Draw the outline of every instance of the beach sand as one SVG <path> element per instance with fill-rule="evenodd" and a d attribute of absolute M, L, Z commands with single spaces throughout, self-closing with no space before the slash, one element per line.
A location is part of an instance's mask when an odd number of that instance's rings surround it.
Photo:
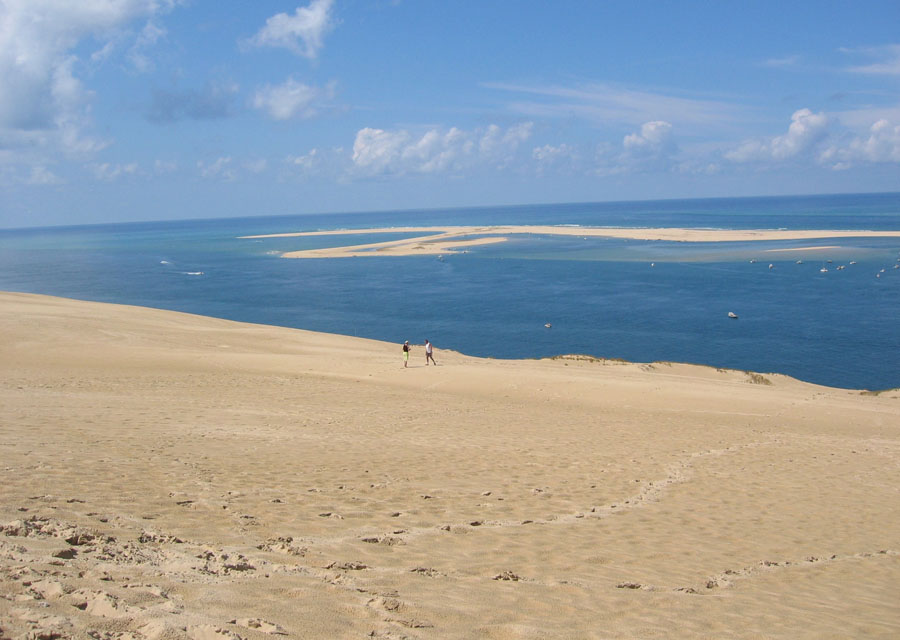
<path fill-rule="evenodd" d="M 900 625 L 900 391 L 872 394 L 814 386 L 782 376 L 665 363 L 633 364 L 577 356 L 549 360 L 497 361 L 436 349 L 437 367 L 426 367 L 423 347 L 414 345 L 409 369 L 403 369 L 400 345 L 146 309 L 4 292 L 0 299 L 0 638 L 192 639 L 335 638 L 897 638 Z"/>
<path fill-rule="evenodd" d="M 240 237 L 246 239 L 393 233 L 426 234 L 404 239 L 358 245 L 292 251 L 281 254 L 286 258 L 319 258 L 385 256 L 436 255 L 464 251 L 470 247 L 506 241 L 510 235 L 556 235 L 582 237 L 600 237 L 681 242 L 733 242 L 785 240 L 830 239 L 854 237 L 900 237 L 900 231 L 828 230 L 742 230 L 663 228 L 626 228 L 535 225 L 510 225 L 504 226 L 408 227 L 292 232 Z"/>

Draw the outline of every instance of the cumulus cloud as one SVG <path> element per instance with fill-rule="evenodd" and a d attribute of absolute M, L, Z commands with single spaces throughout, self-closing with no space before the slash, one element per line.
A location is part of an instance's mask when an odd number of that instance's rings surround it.
<path fill-rule="evenodd" d="M 454 127 L 448 130 L 431 129 L 418 136 L 406 130 L 387 131 L 380 129 L 366 128 L 358 131 L 353 147 L 352 161 L 356 171 L 371 175 L 384 174 L 433 173 L 458 169 L 478 163 L 490 163 L 502 168 L 514 154 L 519 146 L 531 136 L 532 123 L 521 123 L 505 129 L 493 124 L 482 130 L 464 131 Z"/>
<path fill-rule="evenodd" d="M 554 146 L 547 144 L 543 146 L 534 148 L 532 152 L 532 157 L 539 162 L 550 162 L 573 155 L 573 149 L 564 143 L 554 147 Z"/>
<path fill-rule="evenodd" d="M 313 171 L 317 166 L 319 161 L 317 148 L 313 148 L 306 154 L 298 156 L 290 155 L 286 157 L 285 162 L 289 167 L 299 170 L 302 173 L 308 173 Z"/>
<path fill-rule="evenodd" d="M 791 123 L 786 134 L 765 140 L 752 140 L 746 141 L 736 148 L 725 153 L 726 158 L 735 162 L 745 162 L 775 160 L 781 161 L 813 153 L 815 147 L 827 137 L 829 120 L 824 113 L 814 113 L 808 109 L 800 109 L 792 114 Z"/>
<path fill-rule="evenodd" d="M 46 167 L 38 165 L 31 168 L 31 172 L 26 180 L 26 184 L 39 186 L 60 184 L 64 181 L 49 170 Z"/>
<path fill-rule="evenodd" d="M 331 12 L 334 0 L 313 0 L 307 7 L 298 7 L 293 15 L 280 13 L 268 18 L 264 27 L 249 40 L 249 44 L 256 46 L 267 46 L 284 48 L 309 59 L 315 59 L 324 44 L 324 36 L 334 27 L 334 19 Z"/>
<path fill-rule="evenodd" d="M 813 114 L 809 109 L 802 109 L 795 112 L 792 116 L 792 121 L 786 134 L 782 136 L 775 137 L 771 142 L 771 148 L 772 156 L 776 159 L 781 159 L 793 157 L 806 151 L 826 136 L 828 120 L 824 113 Z"/>
<path fill-rule="evenodd" d="M 197 165 L 201 177 L 208 179 L 219 179 L 227 181 L 233 181 L 236 177 L 236 173 L 231 165 L 232 159 L 229 155 L 225 157 L 220 157 L 210 163 L 206 163 L 202 161 L 198 161 Z"/>
<path fill-rule="evenodd" d="M 90 36 L 100 40 L 111 38 L 110 34 L 137 19 L 155 16 L 172 7 L 174 0 L 42 0 L 4 0 L 0 5 L 0 129 L 44 132 L 44 137 L 22 137 L 23 142 L 54 142 L 67 151 L 79 152 L 96 150 L 105 144 L 85 137 L 83 131 L 90 124 L 88 115 L 91 93 L 85 89 L 74 72 L 80 60 L 72 53 L 79 43 Z"/>
<path fill-rule="evenodd" d="M 409 144 L 411 135 L 405 131 L 396 131 L 392 132 L 379 129 L 365 128 L 357 132 L 353 147 L 352 160 L 356 167 L 371 173 L 375 174 L 401 171 L 400 162 L 404 150 Z"/>
<path fill-rule="evenodd" d="M 513 126 L 505 131 L 498 126 L 493 124 L 488 127 L 486 132 L 482 136 L 479 142 L 479 147 L 482 153 L 489 156 L 493 156 L 499 153 L 503 153 L 509 150 L 515 150 L 521 142 L 526 141 L 531 135 L 533 127 L 533 123 L 527 122 Z"/>
<path fill-rule="evenodd" d="M 595 172 L 599 175 L 610 175 L 656 171 L 665 171 L 680 170 L 676 160 L 679 150 L 675 140 L 672 124 L 666 121 L 654 120 L 642 124 L 639 131 L 628 134 L 623 137 L 621 148 L 607 143 L 599 145 L 596 152 L 596 165 Z"/>
<path fill-rule="evenodd" d="M 286 82 L 280 85 L 267 85 L 257 90 L 252 101 L 253 107 L 267 113 L 274 120 L 286 120 L 296 118 L 311 118 L 317 114 L 323 103 L 334 97 L 334 85 L 330 84 L 324 88 L 313 87 L 299 82 L 290 77 Z"/>
<path fill-rule="evenodd" d="M 900 163 L 900 126 L 883 119 L 876 122 L 871 126 L 867 136 L 852 137 L 844 145 L 834 144 L 824 150 L 820 156 L 820 161 L 837 170 L 847 169 L 855 165 L 870 163 Z"/>
<path fill-rule="evenodd" d="M 136 174 L 139 166 L 135 163 L 124 164 L 98 163 L 90 166 L 96 178 L 101 181 L 112 182 L 124 176 Z"/>
<path fill-rule="evenodd" d="M 226 83 L 220 84 L 208 83 L 201 89 L 155 89 L 152 93 L 151 101 L 145 116 L 148 121 L 159 124 L 176 122 L 184 119 L 205 120 L 224 118 L 231 115 L 233 102 L 240 87 L 234 83 Z"/>
<path fill-rule="evenodd" d="M 548 144 L 538 147 L 532 149 L 532 158 L 535 162 L 537 174 L 542 175 L 551 170 L 561 170 L 573 168 L 579 163 L 579 155 L 575 148 L 567 144 L 563 143 L 556 146 Z"/>
<path fill-rule="evenodd" d="M 640 131 L 624 136 L 623 146 L 626 153 L 639 157 L 659 157 L 673 153 L 676 149 L 672 133 L 672 125 L 664 121 L 652 121 L 643 124 Z"/>

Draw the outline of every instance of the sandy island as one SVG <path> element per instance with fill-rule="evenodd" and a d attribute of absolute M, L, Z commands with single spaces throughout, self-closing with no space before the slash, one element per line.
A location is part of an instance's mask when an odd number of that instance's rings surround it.
<path fill-rule="evenodd" d="M 609 228 L 520 225 L 512 226 L 406 227 L 297 232 L 246 236 L 241 239 L 282 238 L 286 237 L 396 233 L 428 234 L 399 240 L 359 245 L 285 252 L 283 258 L 316 258 L 382 256 L 436 255 L 463 251 L 475 246 L 506 241 L 510 235 L 524 234 L 586 237 L 602 237 L 685 242 L 714 242 L 792 240 L 862 237 L 900 237 L 900 231 L 808 230 L 724 230 L 669 228 Z"/>
<path fill-rule="evenodd" d="M 194 639 L 335 638 L 897 638 L 900 627 L 900 391 L 869 394 L 806 384 L 786 377 L 666 363 L 632 364 L 574 356 L 538 361 L 493 361 L 436 349 L 437 367 L 425 367 L 422 346 L 415 346 L 410 368 L 402 368 L 400 345 L 163 311 L 0 292 L 0 638 Z"/>

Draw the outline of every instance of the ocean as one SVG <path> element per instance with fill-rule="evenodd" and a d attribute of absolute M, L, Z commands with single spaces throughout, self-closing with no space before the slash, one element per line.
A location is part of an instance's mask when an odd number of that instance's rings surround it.
<path fill-rule="evenodd" d="M 900 230 L 900 193 L 591 203 L 214 219 L 0 230 L 0 289 L 176 310 L 229 319 L 349 335 L 394 342 L 434 342 L 439 363 L 441 348 L 497 359 L 545 358 L 569 353 L 641 362 L 670 361 L 787 375 L 827 386 L 874 390 L 900 387 L 900 267 L 900 238 L 845 238 L 834 240 L 694 243 L 549 236 L 512 236 L 509 242 L 471 247 L 465 255 L 290 260 L 278 257 L 285 251 L 388 240 L 412 234 L 366 234 L 365 228 L 385 227 L 500 224 L 745 229 Z M 244 239 L 238 236 L 330 229 L 361 229 L 357 235 Z"/>

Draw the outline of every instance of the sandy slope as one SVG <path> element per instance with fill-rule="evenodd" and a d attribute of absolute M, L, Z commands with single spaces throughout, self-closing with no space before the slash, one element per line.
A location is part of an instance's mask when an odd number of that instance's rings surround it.
<path fill-rule="evenodd" d="M 900 392 L 871 395 L 804 384 L 785 377 L 664 364 L 640 365 L 572 358 L 547 361 L 492 361 L 436 350 L 438 367 L 425 367 L 422 347 L 415 347 L 409 370 L 401 366 L 399 345 L 157 311 L 21 294 L 0 294 L 0 637 L 161 638 L 440 638 L 899 637 L 900 623 Z"/>

